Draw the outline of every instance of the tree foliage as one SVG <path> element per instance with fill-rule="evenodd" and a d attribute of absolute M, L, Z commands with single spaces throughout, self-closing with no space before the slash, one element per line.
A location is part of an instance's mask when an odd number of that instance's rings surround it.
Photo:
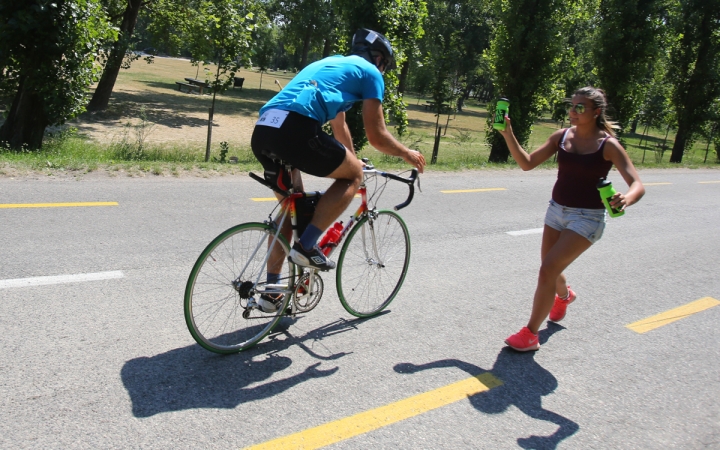
<path fill-rule="evenodd" d="M 87 107 L 91 112 L 107 108 L 117 77 L 121 68 L 129 68 L 131 62 L 140 57 L 131 50 L 135 28 L 141 9 L 154 2 L 154 0 L 128 0 L 123 2 L 116 0 L 105 0 L 110 22 L 118 28 L 117 38 L 105 42 L 105 47 L 101 53 L 104 61 L 104 68 L 98 84 Z"/>
<path fill-rule="evenodd" d="M 513 125 L 513 130 L 521 145 L 526 145 L 532 130 L 533 123 L 540 115 L 543 108 L 548 108 L 559 95 L 557 83 L 559 76 L 561 56 L 566 42 L 566 24 L 573 16 L 566 2 L 559 0 L 538 1 L 534 0 L 494 0 L 493 7 L 495 22 L 495 35 L 486 54 L 492 68 L 497 95 L 508 98 L 510 102 L 510 115 Z M 487 137 L 488 142 L 491 146 L 490 162 L 507 162 L 509 152 L 503 138 L 489 126 Z M 490 110 L 494 110 L 494 100 L 489 106 Z"/>
<path fill-rule="evenodd" d="M 341 20 L 338 29 L 339 40 L 338 47 L 341 52 L 349 50 L 351 37 L 358 28 L 368 28 L 383 34 L 390 40 L 397 55 L 396 60 L 399 68 L 406 61 L 407 55 L 413 53 L 415 42 L 422 33 L 422 23 L 426 13 L 426 3 L 421 0 L 383 0 L 379 1 L 363 0 L 335 0 L 337 15 Z M 385 97 L 383 103 L 386 119 L 390 119 L 395 124 L 398 134 L 402 135 L 407 128 L 408 120 L 404 102 L 398 90 L 399 81 L 398 70 L 386 72 L 384 76 L 385 84 Z M 357 152 L 367 144 L 360 107 L 355 107 L 346 113 L 346 121 L 351 132 L 354 147 Z"/>
<path fill-rule="evenodd" d="M 3 75 L 0 85 L 2 96 L 11 96 L 13 99 L 5 121 L 0 130 L 0 141 L 8 142 L 12 148 L 22 148 L 37 149 L 41 147 L 45 128 L 49 125 L 61 124 L 84 111 L 87 100 L 87 87 L 98 78 L 99 68 L 96 63 L 100 46 L 103 41 L 115 38 L 117 32 L 108 25 L 104 12 L 95 0 L 31 0 L 19 2 L 11 0 L 0 0 L 0 71 Z"/>
<path fill-rule="evenodd" d="M 268 6 L 269 15 L 281 26 L 288 46 L 292 48 L 298 48 L 301 54 L 300 69 L 309 64 L 308 57 L 312 48 L 323 47 L 328 39 L 332 42 L 335 26 L 333 5 L 331 0 L 272 0 Z"/>
<path fill-rule="evenodd" d="M 435 140 L 431 161 L 432 165 L 437 161 L 441 132 L 440 115 L 449 113 L 462 104 L 462 100 L 475 81 L 475 77 L 482 62 L 481 55 L 488 44 L 490 33 L 488 12 L 483 2 L 475 0 L 429 0 L 428 5 L 428 15 L 423 25 L 425 33 L 420 43 L 421 66 L 416 69 L 420 73 L 417 79 L 424 80 L 423 91 L 431 95 L 436 118 L 435 129 Z"/>
<path fill-rule="evenodd" d="M 720 94 L 720 9 L 720 0 L 681 0 L 672 18 L 672 26 L 676 39 L 672 48 L 668 78 L 673 87 L 672 101 L 675 108 L 677 123 L 677 131 L 670 161 L 677 163 L 681 162 L 686 148 L 692 141 L 693 135 L 699 132 L 707 112 Z"/>
<path fill-rule="evenodd" d="M 609 113 L 620 127 L 621 132 L 627 129 L 645 98 L 653 73 L 653 64 L 659 57 L 664 48 L 668 4 L 668 0 L 600 0 L 598 31 L 595 37 L 594 57 L 596 64 L 600 87 L 605 91 L 609 105 Z"/>

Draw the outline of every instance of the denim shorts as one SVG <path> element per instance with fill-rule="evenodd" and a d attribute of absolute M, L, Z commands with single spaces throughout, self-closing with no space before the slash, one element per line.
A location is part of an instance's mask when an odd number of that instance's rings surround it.
<path fill-rule="evenodd" d="M 606 213 L 605 209 L 592 209 L 565 207 L 556 203 L 555 201 L 550 200 L 544 223 L 550 227 L 559 231 L 568 229 L 587 239 L 593 244 L 601 238 L 605 227 L 606 217 Z"/>

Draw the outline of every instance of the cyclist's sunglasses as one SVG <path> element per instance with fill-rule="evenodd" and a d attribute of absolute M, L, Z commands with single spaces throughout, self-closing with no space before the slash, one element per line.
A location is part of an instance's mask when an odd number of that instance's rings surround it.
<path fill-rule="evenodd" d="M 586 106 L 581 103 L 577 103 L 579 104 L 572 105 L 568 105 L 566 108 L 568 113 L 572 112 L 573 110 L 578 114 L 583 114 L 586 110 Z"/>

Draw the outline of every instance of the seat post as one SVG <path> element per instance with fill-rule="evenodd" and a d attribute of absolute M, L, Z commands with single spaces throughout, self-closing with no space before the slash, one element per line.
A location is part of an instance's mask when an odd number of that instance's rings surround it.
<path fill-rule="evenodd" d="M 303 184 L 301 174 L 299 170 L 292 167 L 291 165 L 283 163 L 285 168 L 290 174 L 291 184 L 293 192 L 304 192 Z"/>

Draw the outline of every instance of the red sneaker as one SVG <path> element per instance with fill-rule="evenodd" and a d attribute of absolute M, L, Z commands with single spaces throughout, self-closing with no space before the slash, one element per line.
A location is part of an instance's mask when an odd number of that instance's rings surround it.
<path fill-rule="evenodd" d="M 523 351 L 538 350 L 540 347 L 538 336 L 530 331 L 527 327 L 523 327 L 519 332 L 511 336 L 505 340 L 505 343 L 516 351 Z"/>
<path fill-rule="evenodd" d="M 576 298 L 576 294 L 568 287 L 569 296 L 565 301 L 559 297 L 556 294 L 554 304 L 549 315 L 549 319 L 554 322 L 558 322 L 564 318 L 566 314 L 566 310 L 568 305 L 573 302 Z"/>

